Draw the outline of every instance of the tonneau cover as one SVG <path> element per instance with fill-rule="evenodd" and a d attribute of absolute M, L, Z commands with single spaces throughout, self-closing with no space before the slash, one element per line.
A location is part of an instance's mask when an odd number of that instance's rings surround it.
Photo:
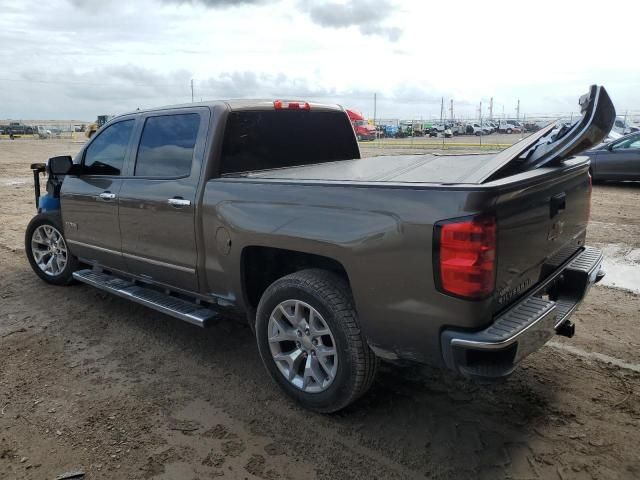
<path fill-rule="evenodd" d="M 373 182 L 450 183 L 476 183 L 479 177 L 477 173 L 483 165 L 496 155 L 492 154 L 480 154 L 447 155 L 429 154 L 423 155 L 382 156 L 311 165 L 250 172 L 241 174 L 245 177 L 271 179 Z"/>

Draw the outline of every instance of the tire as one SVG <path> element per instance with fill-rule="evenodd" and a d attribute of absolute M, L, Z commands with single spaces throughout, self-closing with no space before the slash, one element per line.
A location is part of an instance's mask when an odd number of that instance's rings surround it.
<path fill-rule="evenodd" d="M 508 134 L 512 134 L 513 130 L 509 128 L 509 129 L 506 130 L 507 135 Z"/>
<path fill-rule="evenodd" d="M 267 288 L 259 302 L 256 318 L 256 337 L 261 358 L 270 375 L 286 394 L 306 408 L 317 412 L 326 413 L 336 412 L 354 402 L 369 389 L 374 379 L 378 364 L 378 359 L 369 347 L 361 331 L 348 284 L 341 277 L 328 271 L 316 269 L 308 269 L 286 276 L 276 281 Z M 333 368 L 328 368 L 320 362 L 323 357 L 328 364 L 327 357 L 318 353 L 332 347 L 327 344 L 333 344 L 334 355 L 332 364 Z M 314 362 L 327 385 L 315 383 L 316 376 L 307 382 L 307 371 L 313 371 Z M 274 318 L 279 316 L 279 322 L 286 320 L 284 329 L 273 330 Z M 314 337 L 314 332 L 329 330 L 323 337 Z M 288 359 L 277 364 L 274 357 L 279 355 Z M 270 338 L 287 338 L 281 342 L 270 342 Z M 295 360 L 289 362 L 296 351 L 300 353 Z M 286 365 L 291 365 L 288 377 L 285 371 Z M 311 326 L 318 321 L 320 326 L 319 330 Z M 301 315 L 295 315 L 299 304 Z M 290 347 L 281 348 L 281 344 L 290 344 Z M 284 316 L 290 305 L 289 317 Z M 299 323 L 291 317 L 302 318 Z M 309 319 L 308 328 L 305 328 L 305 321 Z M 312 308 L 318 316 L 310 314 Z M 294 361 L 300 362 L 294 367 Z"/>
<path fill-rule="evenodd" d="M 67 285 L 73 282 L 73 272 L 79 268 L 79 262 L 76 257 L 71 254 L 65 241 L 61 221 L 59 215 L 51 214 L 39 214 L 30 221 L 27 227 L 25 235 L 25 251 L 29 262 L 33 270 L 43 281 L 55 285 Z M 51 247 L 55 248 L 57 253 L 56 257 L 66 259 L 62 268 L 59 261 L 52 262 L 47 272 L 41 265 L 47 261 L 47 255 L 51 258 L 52 254 L 45 253 L 39 261 L 36 257 L 35 250 L 43 250 Z M 51 237 L 47 238 L 45 232 L 51 232 Z M 48 245 L 44 242 L 53 241 L 53 245 Z M 38 242 L 39 238 L 43 242 Z"/>

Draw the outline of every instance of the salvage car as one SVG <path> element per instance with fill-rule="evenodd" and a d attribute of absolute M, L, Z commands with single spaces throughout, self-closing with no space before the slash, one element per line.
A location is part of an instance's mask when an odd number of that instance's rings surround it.
<path fill-rule="evenodd" d="M 497 154 L 420 155 L 362 158 L 348 116 L 341 107 L 298 101 L 224 101 L 138 111 L 117 117 L 100 129 L 75 157 L 52 157 L 47 164 L 32 164 L 39 212 L 26 227 L 25 244 L 29 264 L 42 280 L 59 286 L 79 281 L 201 327 L 209 326 L 226 317 L 248 322 L 267 372 L 287 395 L 316 412 L 335 412 L 352 403 L 370 388 L 380 361 L 415 362 L 448 368 L 483 383 L 501 381 L 512 373 L 518 363 L 557 334 L 571 336 L 575 328 L 569 318 L 591 287 L 603 277 L 601 251 L 585 245 L 591 193 L 588 158 L 577 155 L 606 136 L 616 115 L 605 89 L 594 86 L 579 100 L 583 115 L 571 128 L 551 125 Z M 40 196 L 39 174 L 48 171 L 47 194 Z"/>
<path fill-rule="evenodd" d="M 591 159 L 591 174 L 594 180 L 609 180 L 613 181 L 636 180 L 640 180 L 640 133 L 633 133 L 612 141 L 601 145 L 584 153 Z"/>

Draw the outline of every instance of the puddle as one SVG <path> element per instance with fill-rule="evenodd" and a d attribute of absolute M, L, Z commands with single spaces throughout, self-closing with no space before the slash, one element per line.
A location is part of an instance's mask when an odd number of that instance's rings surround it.
<path fill-rule="evenodd" d="M 5 178 L 0 178 L 0 187 L 3 186 L 11 186 L 27 184 L 30 180 L 23 177 L 3 177 Z"/>
<path fill-rule="evenodd" d="M 623 244 L 609 244 L 602 247 L 604 258 L 603 264 L 606 272 L 606 275 L 601 283 L 603 285 L 628 290 L 636 293 L 640 293 L 640 249 L 635 249 Z"/>

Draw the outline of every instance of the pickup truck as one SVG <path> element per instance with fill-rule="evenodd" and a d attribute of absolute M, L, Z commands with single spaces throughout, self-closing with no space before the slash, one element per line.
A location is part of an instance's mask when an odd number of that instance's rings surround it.
<path fill-rule="evenodd" d="M 591 286 L 603 277 L 601 252 L 584 244 L 592 191 L 588 159 L 576 155 L 607 136 L 616 113 L 604 88 L 594 86 L 580 99 L 583 115 L 573 126 L 550 126 L 497 154 L 420 155 L 362 158 L 348 117 L 342 107 L 297 101 L 233 101 L 185 105 L 131 113 L 114 118 L 96 133 L 75 157 L 52 157 L 47 164 L 33 164 L 38 212 L 26 229 L 25 250 L 34 272 L 47 283 L 65 286 L 77 280 L 204 328 L 223 317 L 248 321 L 267 371 L 285 393 L 313 411 L 334 412 L 352 403 L 371 386 L 380 360 L 421 363 L 444 367 L 481 382 L 496 382 L 509 376 L 521 360 L 557 334 L 572 336 L 574 327 L 569 318 Z M 39 173 L 47 169 L 47 194 L 40 197 Z"/>
<path fill-rule="evenodd" d="M 1 132 L 3 134 L 12 136 L 31 135 L 35 133 L 35 129 L 31 126 L 25 125 L 21 123 L 17 122 L 13 122 L 8 125 L 0 126 Z"/>

